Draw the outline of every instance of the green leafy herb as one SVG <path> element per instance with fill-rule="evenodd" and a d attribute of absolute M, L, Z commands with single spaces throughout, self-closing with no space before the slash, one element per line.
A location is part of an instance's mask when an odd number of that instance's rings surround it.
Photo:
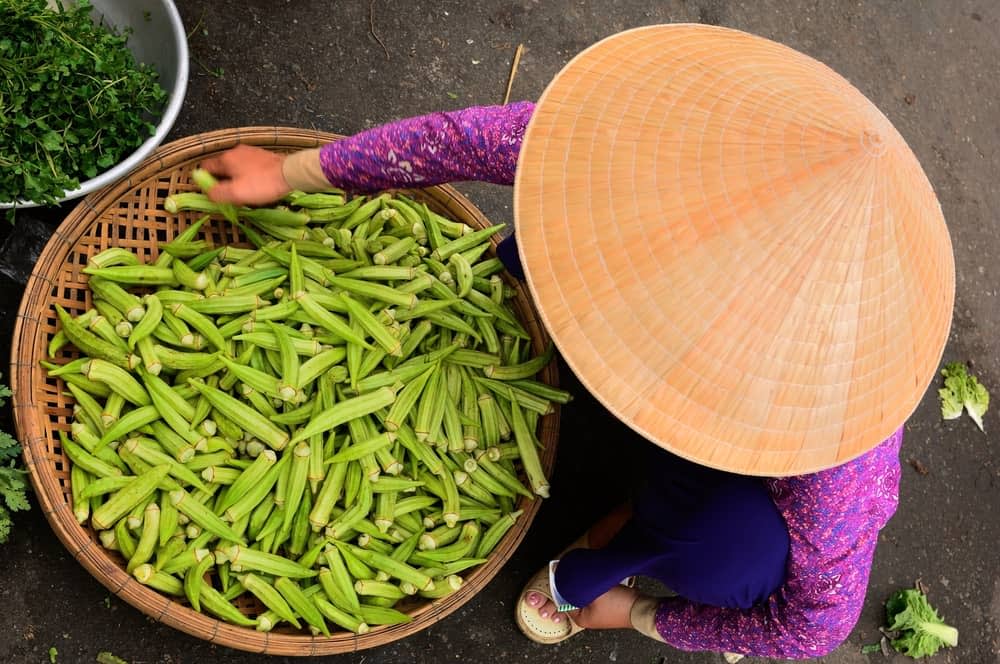
<path fill-rule="evenodd" d="M 0 201 L 30 200 L 45 203 L 55 202 L 65 191 L 77 188 L 81 179 L 92 178 L 115 164 L 138 147 L 156 129 L 152 121 L 159 115 L 167 94 L 157 82 L 157 73 L 146 65 L 138 65 L 126 46 L 127 36 L 115 34 L 92 21 L 90 0 L 82 0 L 71 8 L 50 10 L 44 0 L 5 0 L 0 3 Z"/>
<path fill-rule="evenodd" d="M 54 646 L 49 648 L 48 653 L 50 664 L 56 664 L 58 652 Z"/>
<path fill-rule="evenodd" d="M 109 652 L 104 651 L 98 654 L 96 660 L 97 664 L 130 664 L 127 661 L 116 656 Z"/>
<path fill-rule="evenodd" d="M 895 650 L 915 659 L 933 655 L 943 646 L 955 647 L 958 642 L 958 630 L 944 623 L 931 606 L 923 592 L 916 589 L 905 589 L 896 592 L 886 601 L 886 613 L 889 632 L 898 632 L 898 637 L 892 639 L 891 644 Z"/>
<path fill-rule="evenodd" d="M 976 377 L 969 375 L 965 363 L 948 363 L 941 372 L 944 377 L 944 387 L 938 390 L 941 403 L 942 417 L 947 420 L 959 418 L 964 408 L 980 429 L 984 430 L 982 419 L 989 405 L 989 393 Z"/>
<path fill-rule="evenodd" d="M 861 654 L 871 654 L 876 653 L 881 651 L 881 644 L 877 642 L 877 643 L 865 645 L 861 649 Z"/>
<path fill-rule="evenodd" d="M 21 448 L 16 439 L 5 432 L 0 431 L 0 499 L 0 543 L 7 542 L 12 524 L 12 512 L 29 510 L 29 504 L 25 493 L 27 486 L 25 479 L 25 472 L 16 467 L 17 461 Z M 6 398 L 12 395 L 10 389 L 4 385 L 0 384 L 0 407 L 6 404 Z"/>

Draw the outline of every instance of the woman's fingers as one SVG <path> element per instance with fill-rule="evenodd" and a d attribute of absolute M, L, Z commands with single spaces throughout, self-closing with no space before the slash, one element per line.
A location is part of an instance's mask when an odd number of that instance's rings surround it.
<path fill-rule="evenodd" d="M 265 162 L 277 155 L 258 147 L 246 145 L 238 145 L 233 148 L 215 156 L 207 158 L 201 163 L 201 167 L 218 177 L 232 177 L 252 169 L 256 164 Z"/>
<path fill-rule="evenodd" d="M 229 169 L 226 167 L 227 161 L 224 157 L 229 154 L 228 152 L 221 155 L 208 158 L 201 162 L 200 166 L 217 177 L 229 177 Z"/>
<path fill-rule="evenodd" d="M 234 203 L 240 205 L 247 204 L 242 201 L 243 196 L 239 195 L 232 181 L 228 180 L 219 182 L 207 192 L 208 198 L 216 202 Z"/>
<path fill-rule="evenodd" d="M 219 183 L 208 192 L 208 197 L 213 201 L 231 203 L 237 205 L 265 205 L 278 200 L 289 192 L 290 188 L 284 178 L 282 171 L 284 156 L 254 146 L 240 145 L 221 154 L 204 160 L 201 166 L 221 179 Z"/>
<path fill-rule="evenodd" d="M 218 155 L 206 159 L 201 163 L 201 167 L 218 177 L 232 177 L 234 168 L 238 168 L 241 161 L 240 157 L 248 150 L 251 152 L 260 149 L 250 146 L 239 145 L 231 149 Z"/>

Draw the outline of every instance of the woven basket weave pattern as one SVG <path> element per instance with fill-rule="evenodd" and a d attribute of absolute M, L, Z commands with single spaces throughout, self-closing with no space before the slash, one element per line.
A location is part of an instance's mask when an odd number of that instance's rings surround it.
<path fill-rule="evenodd" d="M 223 130 L 190 137 L 162 147 L 126 180 L 85 198 L 56 230 L 39 259 L 26 288 L 16 323 L 12 353 L 12 387 L 15 395 L 14 414 L 27 465 L 42 511 L 69 552 L 109 590 L 156 620 L 213 643 L 249 651 L 278 655 L 318 655 L 344 653 L 385 644 L 434 624 L 467 602 L 495 576 L 517 547 L 539 508 L 540 500 L 520 502 L 524 514 L 502 540 L 488 562 L 467 575 L 463 588 L 445 599 L 403 605 L 414 621 L 403 625 L 378 627 L 363 636 L 342 632 L 326 637 L 281 630 L 265 633 L 222 623 L 140 584 L 125 572 L 122 556 L 101 547 L 92 528 L 78 525 L 72 512 L 68 461 L 59 444 L 58 431 L 69 431 L 73 405 L 61 380 L 48 377 L 37 361 L 45 358 L 48 344 L 58 327 L 53 304 L 58 303 L 75 316 L 92 306 L 84 269 L 90 257 L 109 247 L 122 247 L 134 252 L 144 263 L 157 259 L 159 244 L 169 241 L 201 215 L 194 213 L 169 214 L 162 209 L 163 200 L 172 193 L 197 189 L 188 179 L 189 172 L 204 158 L 242 143 L 282 150 L 309 148 L 337 139 L 336 135 L 278 127 Z M 448 186 L 408 192 L 439 213 L 479 228 L 489 222 L 469 201 Z M 549 341 L 524 286 L 504 274 L 507 284 L 516 290 L 514 310 L 532 337 L 534 351 L 541 352 Z M 234 227 L 214 217 L 202 227 L 201 236 L 215 245 L 249 246 Z M 559 412 L 541 418 L 538 435 L 545 447 L 541 461 L 548 475 L 555 457 Z M 551 363 L 539 377 L 548 384 L 558 385 L 557 364 Z M 243 599 L 238 605 L 245 614 L 253 615 L 262 609 L 255 600 Z M 66 346 L 55 360 L 61 363 L 79 354 Z"/>

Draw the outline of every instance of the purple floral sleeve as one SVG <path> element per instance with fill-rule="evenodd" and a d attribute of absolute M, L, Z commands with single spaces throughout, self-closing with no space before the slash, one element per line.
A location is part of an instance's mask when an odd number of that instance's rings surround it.
<path fill-rule="evenodd" d="M 874 450 L 840 467 L 814 474 L 768 481 L 769 491 L 787 523 L 792 544 L 786 583 L 764 604 L 745 611 L 699 605 L 678 597 L 662 601 L 656 613 L 656 629 L 667 643 L 684 650 L 725 651 L 769 657 L 804 658 L 821 656 L 839 645 L 853 628 L 863 603 L 878 533 L 896 510 L 900 472 L 898 454 L 902 436 L 901 429 Z M 325 146 L 320 153 L 325 176 L 336 186 L 355 191 L 370 191 L 398 187 L 426 186 L 459 180 L 478 180 L 512 185 L 523 133 L 534 107 L 528 101 L 500 107 L 480 107 L 401 120 Z"/>
<path fill-rule="evenodd" d="M 517 158 L 526 125 L 534 107 L 531 102 L 521 102 L 503 106 L 477 107 L 451 112 L 442 112 L 406 119 L 371 129 L 322 147 L 320 158 L 324 173 L 333 185 L 353 191 L 367 192 L 396 187 L 427 186 L 461 180 L 479 180 L 499 184 L 513 184 Z"/>
<path fill-rule="evenodd" d="M 862 609 L 878 533 L 896 510 L 900 472 L 898 457 L 902 436 L 902 428 L 875 449 L 842 466 L 814 474 L 767 481 L 769 490 L 787 524 L 791 541 L 788 573 L 785 584 L 764 604 L 745 611 L 704 606 L 676 598 L 663 601 L 656 614 L 656 628 L 667 643 L 684 650 L 712 650 L 781 658 L 808 658 L 821 656 L 837 647 L 849 635 Z"/>

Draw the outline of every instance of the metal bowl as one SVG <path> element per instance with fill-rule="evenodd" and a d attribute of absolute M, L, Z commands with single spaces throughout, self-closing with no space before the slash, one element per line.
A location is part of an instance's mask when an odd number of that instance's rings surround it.
<path fill-rule="evenodd" d="M 166 103 L 153 134 L 121 162 L 93 178 L 82 181 L 78 188 L 64 193 L 59 202 L 80 197 L 120 180 L 131 171 L 161 144 L 171 129 L 180 111 L 188 82 L 188 49 L 186 35 L 180 16 L 172 0 L 91 0 L 94 19 L 116 27 L 118 31 L 130 30 L 127 44 L 138 62 L 149 64 L 158 72 L 160 84 L 168 94 Z M 15 207 L 34 207 L 41 204 L 33 201 L 0 202 L 0 209 Z"/>

